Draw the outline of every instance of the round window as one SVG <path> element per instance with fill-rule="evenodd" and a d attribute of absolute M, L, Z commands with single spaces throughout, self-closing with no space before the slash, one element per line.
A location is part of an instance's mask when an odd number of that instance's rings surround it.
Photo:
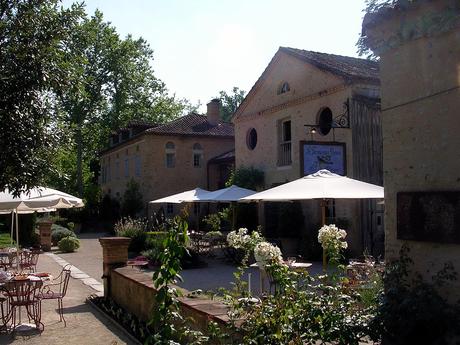
<path fill-rule="evenodd" d="M 320 112 L 318 121 L 319 129 L 320 134 L 325 135 L 327 135 L 330 131 L 332 127 L 333 119 L 332 110 L 331 112 L 330 108 L 326 107 Z"/>
<path fill-rule="evenodd" d="M 253 128 L 252 128 L 248 130 L 246 140 L 247 147 L 251 150 L 254 150 L 257 144 L 257 131 Z"/>

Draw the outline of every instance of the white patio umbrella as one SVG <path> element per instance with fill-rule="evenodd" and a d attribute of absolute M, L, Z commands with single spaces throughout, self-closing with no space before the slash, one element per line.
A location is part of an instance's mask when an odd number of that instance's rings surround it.
<path fill-rule="evenodd" d="M 214 191 L 208 192 L 203 194 L 199 196 L 198 200 L 184 200 L 186 201 L 209 202 L 234 202 L 239 200 L 242 198 L 247 197 L 256 193 L 256 191 L 251 190 L 239 187 L 235 185 Z"/>
<path fill-rule="evenodd" d="M 158 203 L 173 203 L 192 202 L 201 200 L 209 191 L 199 188 L 195 188 L 195 189 L 179 193 L 158 199 L 151 201 L 149 201 L 149 204 Z"/>
<path fill-rule="evenodd" d="M 233 211 L 232 224 L 232 229 L 234 229 L 236 221 L 236 212 L 235 203 L 242 198 L 247 197 L 256 193 L 256 191 L 251 190 L 239 187 L 235 185 L 231 185 L 230 187 L 225 188 L 210 192 L 204 194 L 200 196 L 199 200 L 192 200 L 198 202 L 227 202 L 231 203 Z M 192 201 L 191 199 L 187 201 Z"/>
<path fill-rule="evenodd" d="M 322 199 L 321 205 L 322 215 L 322 224 L 324 225 L 326 221 L 326 199 L 384 199 L 384 191 L 383 187 L 371 184 L 332 173 L 327 170 L 319 170 L 318 172 L 287 183 L 241 199 L 241 201 L 287 201 L 311 199 Z M 323 270 L 326 266 L 326 256 L 323 250 Z"/>
<path fill-rule="evenodd" d="M 327 170 L 319 170 L 318 172 L 267 190 L 240 199 L 240 201 L 288 201 L 314 199 L 320 199 L 324 200 L 331 199 L 384 199 L 384 188 L 379 186 L 335 174 Z M 322 203 L 322 223 L 325 224 L 325 203 Z"/>
<path fill-rule="evenodd" d="M 83 200 L 79 198 L 52 188 L 40 187 L 35 187 L 27 192 L 23 192 L 17 197 L 13 196 L 7 189 L 0 193 L 0 213 L 12 213 L 12 217 L 16 214 L 16 245 L 19 246 L 18 227 L 18 214 L 23 214 L 37 212 L 47 212 L 51 210 L 66 208 L 80 207 L 84 206 Z"/>

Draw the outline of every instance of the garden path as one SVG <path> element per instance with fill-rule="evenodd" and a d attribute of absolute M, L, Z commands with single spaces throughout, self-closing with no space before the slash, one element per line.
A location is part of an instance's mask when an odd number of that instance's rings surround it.
<path fill-rule="evenodd" d="M 44 332 L 40 335 L 28 336 L 18 336 L 14 340 L 10 335 L 0 334 L 0 344 L 23 344 L 33 345 L 38 344 L 69 345 L 75 344 L 96 345 L 111 345 L 130 344 L 129 339 L 109 322 L 93 308 L 89 305 L 85 303 L 86 298 L 95 291 L 77 279 L 71 278 L 70 281 L 67 295 L 64 299 L 64 313 L 67 323 L 67 327 L 61 322 L 59 322 L 59 316 L 56 311 L 57 301 L 44 301 L 42 305 L 42 320 L 45 326 Z M 56 278 L 62 267 L 49 256 L 40 254 L 37 270 L 51 273 Z"/>

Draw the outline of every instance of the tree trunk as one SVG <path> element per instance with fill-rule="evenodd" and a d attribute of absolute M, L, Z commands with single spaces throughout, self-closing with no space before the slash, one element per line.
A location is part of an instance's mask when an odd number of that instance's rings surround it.
<path fill-rule="evenodd" d="M 78 124 L 75 133 L 75 138 L 77 149 L 77 159 L 76 166 L 77 172 L 76 170 L 77 188 L 79 196 L 79 197 L 83 197 L 83 179 L 82 168 L 83 142 L 82 133 L 80 124 Z"/>

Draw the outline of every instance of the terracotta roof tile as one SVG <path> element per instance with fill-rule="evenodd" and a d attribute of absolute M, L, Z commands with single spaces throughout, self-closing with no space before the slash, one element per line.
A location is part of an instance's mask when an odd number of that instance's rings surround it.
<path fill-rule="evenodd" d="M 215 125 L 211 124 L 208 120 L 206 116 L 192 113 L 156 127 L 148 129 L 144 132 L 151 134 L 170 135 L 182 135 L 205 136 L 221 136 L 230 137 L 234 136 L 234 131 L 233 124 L 224 122 L 221 122 Z"/>
<path fill-rule="evenodd" d="M 280 50 L 314 65 L 318 68 L 324 70 L 351 80 L 364 80 L 376 82 L 379 82 L 379 63 L 372 60 L 344 56 L 317 52 L 287 47 L 280 47 Z"/>

